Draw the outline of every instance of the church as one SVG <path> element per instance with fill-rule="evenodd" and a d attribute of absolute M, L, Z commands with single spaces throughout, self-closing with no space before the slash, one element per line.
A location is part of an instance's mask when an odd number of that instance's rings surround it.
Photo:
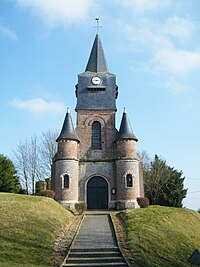
<path fill-rule="evenodd" d="M 75 110 L 77 114 L 77 124 L 75 128 L 68 108 L 67 110 L 60 134 L 57 139 L 57 152 L 53 159 L 51 179 L 51 187 L 55 192 L 55 199 L 60 203 L 69 208 L 73 209 L 76 203 L 84 203 L 86 209 L 93 209 L 98 210 L 135 208 L 139 207 L 136 198 L 144 196 L 143 180 L 140 161 L 136 151 L 136 143 L 138 140 L 134 134 L 126 110 L 124 109 L 119 130 L 116 129 L 115 122 L 115 118 L 117 110 L 116 105 L 116 101 L 118 97 L 118 87 L 116 84 L 116 76 L 108 71 L 108 69 L 99 33 L 97 33 L 94 41 L 86 68 L 84 72 L 78 75 L 78 82 L 75 88 L 75 93 L 77 100 Z"/>

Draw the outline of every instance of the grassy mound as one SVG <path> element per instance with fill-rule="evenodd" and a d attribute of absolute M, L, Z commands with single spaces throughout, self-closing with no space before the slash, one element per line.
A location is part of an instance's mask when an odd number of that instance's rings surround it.
<path fill-rule="evenodd" d="M 19 267 L 24 266 L 33 267 L 38 266 L 43 267 L 48 266 L 48 260 L 52 253 L 55 236 L 58 232 L 61 226 L 68 224 L 70 219 L 73 215 L 53 200 L 49 198 L 23 195 L 0 193 L 0 267 L 6 267 L 10 266 Z"/>
<path fill-rule="evenodd" d="M 195 249 L 200 249 L 200 216 L 197 212 L 185 209 L 154 206 L 144 209 L 124 210 L 120 215 L 124 221 L 127 234 L 127 242 L 132 255 L 135 259 L 135 262 L 141 267 L 187 267 L 191 266 L 187 262 L 189 257 Z"/>

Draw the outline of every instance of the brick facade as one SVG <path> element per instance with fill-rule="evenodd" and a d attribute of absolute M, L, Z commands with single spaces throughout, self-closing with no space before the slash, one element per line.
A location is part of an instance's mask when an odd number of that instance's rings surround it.
<path fill-rule="evenodd" d="M 113 159 L 115 156 L 114 147 L 113 145 L 116 134 L 116 130 L 114 126 L 115 124 L 115 111 L 104 111 L 92 110 L 94 111 L 86 110 L 78 110 L 77 115 L 77 126 L 76 131 L 78 136 L 82 138 L 79 147 L 79 159 L 85 159 L 89 160 L 96 159 L 94 160 L 103 159 Z M 92 141 L 92 125 L 94 121 L 100 122 L 101 126 L 102 149 L 98 151 L 92 149 L 91 145 Z"/>

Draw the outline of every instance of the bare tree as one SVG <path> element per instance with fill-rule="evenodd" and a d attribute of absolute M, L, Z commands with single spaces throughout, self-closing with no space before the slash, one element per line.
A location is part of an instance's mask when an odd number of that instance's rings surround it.
<path fill-rule="evenodd" d="M 23 143 L 21 142 L 16 151 L 14 152 L 15 156 L 15 161 L 16 169 L 17 169 L 20 176 L 20 181 L 23 187 L 24 185 L 27 192 L 31 192 L 33 195 L 35 192 L 35 184 L 36 180 L 40 180 L 41 176 L 41 175 L 39 167 L 38 148 L 37 138 L 38 137 L 34 136 L 27 140 Z"/>
<path fill-rule="evenodd" d="M 23 189 L 24 187 L 26 191 L 28 195 L 28 193 L 30 189 L 30 183 L 28 173 L 28 168 L 29 170 L 28 163 L 28 143 L 26 142 L 22 143 L 20 143 L 17 148 L 15 152 L 14 150 L 15 161 L 15 165 L 17 170 L 20 177 L 20 183 Z"/>
<path fill-rule="evenodd" d="M 30 140 L 28 144 L 29 153 L 28 154 L 28 167 L 29 165 L 28 171 L 29 175 L 32 185 L 32 194 L 36 193 L 35 192 L 35 183 L 37 180 L 41 180 L 41 174 L 39 160 L 39 153 L 38 140 L 36 135 L 34 135 Z"/>
<path fill-rule="evenodd" d="M 149 171 L 151 161 L 152 161 L 151 159 L 145 150 L 141 151 L 143 152 L 138 152 L 138 155 L 143 168 L 143 169 L 147 171 L 148 169 Z"/>
<path fill-rule="evenodd" d="M 58 133 L 54 131 L 49 130 L 48 132 L 43 132 L 40 138 L 35 135 L 28 140 L 21 142 L 14 153 L 15 157 L 15 165 L 17 170 L 20 177 L 20 182 L 23 188 L 25 188 L 26 192 L 31 192 L 33 195 L 35 192 L 35 181 L 43 180 L 50 177 L 51 169 L 52 159 L 56 152 L 57 147 L 56 140 Z"/>
<path fill-rule="evenodd" d="M 41 167 L 43 171 L 43 175 L 47 176 L 45 177 L 50 177 L 51 171 L 52 160 L 56 152 L 57 148 L 56 138 L 58 137 L 58 132 L 56 131 L 49 130 L 47 131 L 42 133 L 42 135 L 40 139 L 40 146 L 39 150 Z"/>

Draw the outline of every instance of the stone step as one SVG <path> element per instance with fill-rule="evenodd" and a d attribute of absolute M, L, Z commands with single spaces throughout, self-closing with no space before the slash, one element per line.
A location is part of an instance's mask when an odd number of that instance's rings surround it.
<path fill-rule="evenodd" d="M 64 267 L 68 267 L 72 266 L 77 267 L 86 266 L 90 267 L 105 266 L 112 266 L 119 267 L 121 266 L 128 267 L 123 258 L 119 249 L 120 248 L 103 248 L 101 249 L 72 249 L 69 254 L 67 259 L 66 260 L 65 264 L 61 265 Z"/>
<path fill-rule="evenodd" d="M 88 252 L 84 252 L 84 256 L 88 258 L 93 257 L 91 258 L 98 257 L 106 257 L 104 256 L 109 257 L 116 257 L 121 256 L 121 255 L 120 251 L 101 251 L 97 252 L 95 251 L 91 252 L 87 251 Z M 79 258 L 83 257 L 83 252 L 75 251 L 77 252 L 71 252 L 69 256 L 70 257 L 74 257 Z"/>
<path fill-rule="evenodd" d="M 126 263 L 122 262 L 123 263 L 102 263 L 104 264 L 100 263 L 82 263 L 78 264 L 68 263 L 62 265 L 62 267 L 101 267 L 99 266 L 104 267 L 128 267 L 128 265 Z"/>
<path fill-rule="evenodd" d="M 90 253 L 97 252 L 120 252 L 120 251 L 118 247 L 104 247 L 100 248 L 71 248 L 70 253 L 79 252 L 92 252 Z"/>
<path fill-rule="evenodd" d="M 121 257 L 98 257 L 100 258 L 94 257 L 88 257 L 90 258 L 85 257 L 79 258 L 69 257 L 67 261 L 67 263 L 107 263 L 114 262 L 112 263 L 117 262 L 124 262 L 123 258 Z"/>
<path fill-rule="evenodd" d="M 111 267 L 128 267 L 128 265 L 123 257 L 119 248 L 117 244 L 114 229 L 109 214 L 104 215 L 86 215 L 79 231 L 62 266 L 63 267 Z"/>

